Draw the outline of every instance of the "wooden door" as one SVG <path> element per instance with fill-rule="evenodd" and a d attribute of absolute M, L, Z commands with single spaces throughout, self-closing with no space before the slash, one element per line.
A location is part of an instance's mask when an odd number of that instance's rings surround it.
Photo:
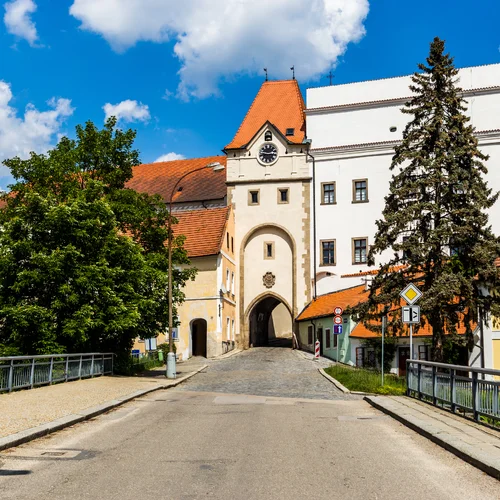
<path fill-rule="evenodd" d="M 398 352 L 399 352 L 398 361 L 399 372 L 399 376 L 405 376 L 406 374 L 406 360 L 410 358 L 410 348 L 408 347 L 399 347 Z"/>

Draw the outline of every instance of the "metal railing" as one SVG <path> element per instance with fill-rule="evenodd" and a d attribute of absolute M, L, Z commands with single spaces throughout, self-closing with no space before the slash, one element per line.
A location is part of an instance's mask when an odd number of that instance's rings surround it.
<path fill-rule="evenodd" d="M 42 385 L 91 377 L 113 373 L 113 353 L 81 353 L 77 354 L 64 354 L 29 356 L 0 357 L 0 392 L 11 391 L 16 389 L 31 388 Z"/>
<path fill-rule="evenodd" d="M 492 377 L 500 377 L 500 370 L 475 368 L 464 366 L 424 361 L 407 360 L 407 395 L 413 397 L 425 400 L 433 404 L 455 412 L 459 410 L 479 422 L 481 416 L 490 419 L 495 422 L 500 422 L 500 408 L 499 393 L 500 379 L 496 380 Z"/>

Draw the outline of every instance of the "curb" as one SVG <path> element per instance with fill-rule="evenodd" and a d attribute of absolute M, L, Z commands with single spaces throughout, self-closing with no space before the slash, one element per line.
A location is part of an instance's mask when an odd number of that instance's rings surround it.
<path fill-rule="evenodd" d="M 445 439 L 434 433 L 413 422 L 404 416 L 397 413 L 372 400 L 368 395 L 363 399 L 366 401 L 378 410 L 388 415 L 414 431 L 450 452 L 461 459 L 493 477 L 500 480 L 500 468 L 489 464 L 479 458 L 474 457 L 472 454 L 451 443 Z"/>
<path fill-rule="evenodd" d="M 167 389 L 178 385 L 205 369 L 209 365 L 204 365 L 193 372 L 178 379 L 174 379 L 171 383 L 160 385 L 156 387 L 140 390 L 96 406 L 85 409 L 75 414 L 68 415 L 47 423 L 1 438 L 0 439 L 0 451 L 15 447 L 28 442 L 81 422 L 95 417 L 124 404 L 136 398 L 158 390 Z"/>
<path fill-rule="evenodd" d="M 243 349 L 234 349 L 226 353 L 222 354 L 211 359 L 218 360 L 225 359 L 237 354 L 243 352 Z"/>
<path fill-rule="evenodd" d="M 327 374 L 323 368 L 318 369 L 321 375 L 322 375 L 328 380 L 332 383 L 340 390 L 344 393 L 347 394 L 351 394 L 351 391 L 348 389 L 342 384 L 334 378 Z"/>

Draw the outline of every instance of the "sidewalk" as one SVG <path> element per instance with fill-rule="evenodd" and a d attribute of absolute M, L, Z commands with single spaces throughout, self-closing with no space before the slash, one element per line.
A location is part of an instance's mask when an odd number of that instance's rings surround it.
<path fill-rule="evenodd" d="M 104 376 L 31 389 L 0 394 L 0 450 L 8 448 L 93 417 L 122 404 L 129 400 L 155 390 L 171 387 L 176 385 L 196 374 L 207 366 L 205 358 L 193 358 L 177 365 L 177 378 L 172 380 L 165 379 L 165 367 L 157 368 L 135 377 L 113 376 Z"/>
<path fill-rule="evenodd" d="M 500 480 L 500 432 L 441 409 L 405 396 L 366 396 L 365 400 L 381 411 L 391 416 L 413 430 L 483 471 Z"/>

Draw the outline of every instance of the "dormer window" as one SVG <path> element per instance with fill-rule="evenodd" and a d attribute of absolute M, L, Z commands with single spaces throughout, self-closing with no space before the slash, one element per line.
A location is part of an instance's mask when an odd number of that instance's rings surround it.
<path fill-rule="evenodd" d="M 287 128 L 286 131 L 286 136 L 293 136 L 294 134 L 294 128 Z"/>
<path fill-rule="evenodd" d="M 269 131 L 268 130 L 265 134 L 265 141 L 272 141 L 272 133 Z"/>

